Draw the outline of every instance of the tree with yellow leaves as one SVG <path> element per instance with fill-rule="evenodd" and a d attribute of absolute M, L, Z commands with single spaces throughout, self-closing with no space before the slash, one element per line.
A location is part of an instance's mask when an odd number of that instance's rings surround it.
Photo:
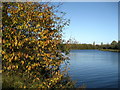
<path fill-rule="evenodd" d="M 2 31 L 3 35 L 2 40 L 3 45 L 2 46 L 2 68 L 4 77 L 3 78 L 3 87 L 24 88 L 47 88 L 64 87 L 65 89 L 65 84 L 71 87 L 69 83 L 64 83 L 64 85 L 61 83 L 64 75 L 60 71 L 60 66 L 66 59 L 62 52 L 61 48 L 59 48 L 62 42 L 61 35 L 62 37 L 62 31 L 66 25 L 68 25 L 69 21 L 68 21 L 63 18 L 64 14 L 63 12 L 59 12 L 57 9 L 58 6 L 49 3 L 23 2 L 5 2 L 4 4 L 3 2 L 2 22 L 3 26 L 2 27 Z M 9 80 L 11 77 L 12 79 L 8 81 L 10 82 L 8 84 L 7 80 L 7 75 Z M 13 81 L 18 80 L 15 82 Z"/>

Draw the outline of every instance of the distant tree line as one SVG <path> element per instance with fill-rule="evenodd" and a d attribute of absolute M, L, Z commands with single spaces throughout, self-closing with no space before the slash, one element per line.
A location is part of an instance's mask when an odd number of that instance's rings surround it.
<path fill-rule="evenodd" d="M 120 49 L 120 41 L 118 41 L 118 42 L 114 40 L 115 41 L 113 41 L 109 44 L 105 44 L 101 43 L 101 45 L 95 44 L 95 42 L 92 43 L 94 44 L 85 44 L 71 43 L 67 43 L 67 45 L 69 47 L 65 47 L 66 45 L 66 44 L 62 44 L 61 47 L 62 48 L 66 48 L 67 50 L 71 49 L 69 50 L 74 49 L 117 49 L 115 50 Z"/>
<path fill-rule="evenodd" d="M 116 42 L 118 41 L 112 41 L 111 44 L 104 44 L 99 46 L 103 49 L 120 49 L 120 41 Z"/>
<path fill-rule="evenodd" d="M 68 44 L 70 45 L 70 49 L 96 49 L 96 46 L 91 44 Z"/>

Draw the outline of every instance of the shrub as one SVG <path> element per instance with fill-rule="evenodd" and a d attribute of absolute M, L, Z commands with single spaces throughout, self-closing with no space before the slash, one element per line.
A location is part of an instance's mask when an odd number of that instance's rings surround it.
<path fill-rule="evenodd" d="M 4 2 L 3 5 L 2 21 L 3 26 L 2 27 L 2 31 L 3 35 L 2 40 L 3 45 L 2 46 L 3 49 L 2 54 L 2 60 L 3 67 L 2 65 L 3 75 L 7 76 L 3 78 L 3 88 L 7 86 L 7 87 L 20 88 L 50 88 L 55 87 L 55 85 L 59 82 L 60 82 L 63 77 L 63 75 L 60 71 L 59 67 L 61 63 L 62 63 L 66 60 L 65 56 L 61 53 L 62 51 L 59 47 L 59 46 L 62 42 L 61 35 L 62 37 L 62 31 L 67 24 L 68 26 L 68 21 L 63 18 L 64 14 L 63 12 L 58 13 L 57 7 L 60 6 L 52 5 L 49 3 L 23 2 Z M 10 81 L 5 81 L 8 80 Z"/>

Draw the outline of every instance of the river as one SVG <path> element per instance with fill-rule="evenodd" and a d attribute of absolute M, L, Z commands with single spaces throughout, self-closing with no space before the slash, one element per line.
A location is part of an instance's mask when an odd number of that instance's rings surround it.
<path fill-rule="evenodd" d="M 120 53 L 114 52 L 105 51 L 95 50 L 71 50 L 69 56 L 70 58 L 69 63 L 70 61 L 70 65 L 68 65 L 69 68 L 68 73 L 71 78 L 71 79 L 76 81 L 76 87 L 78 87 L 84 84 L 86 87 L 87 88 L 118 88 L 118 67 L 120 63 L 118 63 L 118 57 L 120 54 Z"/>

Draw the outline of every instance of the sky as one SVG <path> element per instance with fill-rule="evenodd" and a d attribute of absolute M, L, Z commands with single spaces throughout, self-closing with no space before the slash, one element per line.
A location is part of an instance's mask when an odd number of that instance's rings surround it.
<path fill-rule="evenodd" d="M 87 43 L 92 44 L 94 41 L 96 44 L 100 44 L 102 41 L 105 44 L 110 43 L 114 40 L 118 41 L 118 3 L 116 2 L 64 2 L 60 9 L 62 11 L 66 12 L 65 18 L 70 19 L 70 24 L 68 28 L 67 26 L 65 30 L 63 30 L 63 39 L 67 40 L 71 38 L 73 38 L 80 43 Z"/>

